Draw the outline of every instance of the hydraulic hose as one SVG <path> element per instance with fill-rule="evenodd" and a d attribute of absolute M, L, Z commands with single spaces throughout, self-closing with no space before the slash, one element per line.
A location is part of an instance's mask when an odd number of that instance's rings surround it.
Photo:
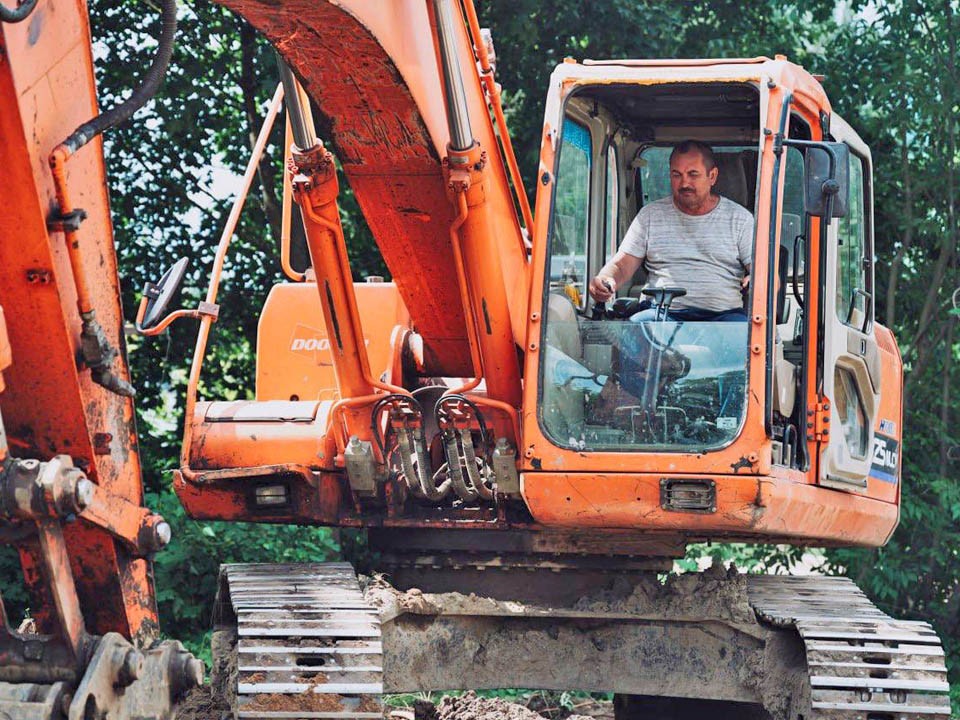
<path fill-rule="evenodd" d="M 176 0 L 161 0 L 161 31 L 157 52 L 140 86 L 121 104 L 95 117 L 77 128 L 54 152 L 63 152 L 66 159 L 93 138 L 127 119 L 153 97 L 159 88 L 172 55 L 177 24 L 176 15 Z"/>
<path fill-rule="evenodd" d="M 77 295 L 77 304 L 82 323 L 81 348 L 83 362 L 91 369 L 93 381 L 122 396 L 132 397 L 135 392 L 131 384 L 113 369 L 113 361 L 120 353 L 110 342 L 96 316 L 90 282 L 85 268 L 78 236 L 80 224 L 87 214 L 81 209 L 73 207 L 67 188 L 65 164 L 74 153 L 99 134 L 125 120 L 151 99 L 159 87 L 171 58 L 176 27 L 176 0 L 162 0 L 161 33 L 157 53 L 140 86 L 121 104 L 81 125 L 52 151 L 49 160 L 58 209 L 49 225 L 52 229 L 63 232 Z"/>
<path fill-rule="evenodd" d="M 14 10 L 12 10 L 0 4 L 0 21 L 7 23 L 18 23 L 26 19 L 32 12 L 36 6 L 38 0 L 26 0 Z"/>

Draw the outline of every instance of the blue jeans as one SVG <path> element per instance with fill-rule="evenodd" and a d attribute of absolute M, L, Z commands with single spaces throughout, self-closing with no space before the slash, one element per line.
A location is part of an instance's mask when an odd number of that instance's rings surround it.
<path fill-rule="evenodd" d="M 659 363 L 661 361 L 652 358 L 650 353 L 655 351 L 644 337 L 645 333 L 638 328 L 633 332 L 624 328 L 620 350 L 620 381 L 623 388 L 637 398 L 643 398 L 646 392 L 657 392 L 652 388 L 646 388 L 646 375 L 651 361 Z M 698 308 L 670 310 L 666 320 L 670 322 L 747 322 L 747 316 L 742 307 L 723 311 L 714 311 Z M 648 306 L 629 317 L 630 323 L 656 323 L 657 308 Z M 675 335 L 680 326 L 678 325 L 666 331 Z"/>
<path fill-rule="evenodd" d="M 747 317 L 745 312 L 741 307 L 722 311 L 714 311 L 697 308 L 670 310 L 666 319 L 671 322 L 684 321 L 690 321 L 747 322 Z M 631 322 L 655 322 L 657 318 L 657 308 L 649 307 L 636 313 L 629 318 Z"/>

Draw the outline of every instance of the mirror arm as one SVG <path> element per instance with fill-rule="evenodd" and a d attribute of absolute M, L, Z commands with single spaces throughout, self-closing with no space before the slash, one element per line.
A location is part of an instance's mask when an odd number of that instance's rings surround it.
<path fill-rule="evenodd" d="M 145 328 L 142 324 L 150 298 L 149 294 L 145 293 L 139 306 L 135 322 L 135 329 L 138 334 L 151 337 L 159 334 L 175 321 L 181 319 L 199 319 L 205 316 L 210 316 L 214 322 L 218 319 L 219 311 L 219 305 L 205 302 L 200 302 L 197 308 L 193 310 L 182 309 L 171 312 L 155 324 Z"/>

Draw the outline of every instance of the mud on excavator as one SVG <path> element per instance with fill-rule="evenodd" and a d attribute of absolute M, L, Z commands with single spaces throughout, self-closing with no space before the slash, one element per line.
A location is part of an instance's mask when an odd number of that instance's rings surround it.
<path fill-rule="evenodd" d="M 721 569 L 660 581 L 688 543 L 705 540 L 869 547 L 888 541 L 899 513 L 902 367 L 895 339 L 874 317 L 872 161 L 868 147 L 834 111 L 816 77 L 784 59 L 564 61 L 552 74 L 547 96 L 534 210 L 530 208 L 504 122 L 491 39 L 480 29 L 472 0 L 284 0 L 280 3 L 222 0 L 263 34 L 278 51 L 281 80 L 244 179 L 248 188 L 274 120 L 286 108 L 288 168 L 280 263 L 289 280 L 273 287 L 259 321 L 255 400 L 200 399 L 198 390 L 206 344 L 218 314 L 217 287 L 244 198 L 239 198 L 221 238 L 207 295 L 199 307 L 166 314 L 183 262 L 146 289 L 137 329 L 155 335 L 180 316 L 200 320 L 187 392 L 185 434 L 174 489 L 192 518 L 365 528 L 381 574 L 361 581 L 348 564 L 224 565 L 214 612 L 214 680 L 240 718 L 381 718 L 384 691 L 518 687 L 615 692 L 618 717 L 945 718 L 950 714 L 943 650 L 928 624 L 889 618 L 844 578 L 745 576 Z M 85 8 L 68 3 L 73 19 L 33 25 L 57 0 L 39 0 L 28 26 L 3 24 L 3 158 L 20 169 L 17 197 L 0 211 L 4 238 L 0 302 L 8 314 L 13 360 L 0 404 L 11 429 L 11 456 L 0 483 L 0 541 L 18 544 L 49 652 L 71 650 L 62 678 L 29 654 L 37 639 L 0 627 L 0 709 L 13 717 L 87 717 L 76 695 L 90 671 L 75 639 L 85 618 L 101 648 L 114 629 L 125 653 L 143 644 L 156 622 L 147 556 L 166 541 L 161 520 L 141 507 L 130 399 L 123 396 L 119 302 L 116 284 L 89 288 L 91 266 L 104 259 L 116 279 L 100 157 L 82 150 L 52 181 L 43 161 L 80 116 L 39 129 L 33 108 L 48 100 L 36 79 L 58 88 L 83 69 L 88 112 L 95 109 Z M 608 309 L 596 307 L 584 291 L 641 207 L 670 194 L 668 156 L 675 142 L 692 138 L 711 144 L 717 155 L 720 194 L 752 211 L 756 227 L 745 323 L 628 321 L 643 293 L 663 312 L 684 288 L 646 290 L 641 271 Z M 339 218 L 336 155 L 393 278 L 354 284 Z M 127 713 L 141 687 L 164 695 L 168 714 L 179 692 L 198 681 L 195 662 L 175 647 L 149 682 L 127 683 L 127 701 L 95 700 L 92 712 Z M 38 302 L 60 334 L 43 349 L 60 363 L 54 371 L 31 366 Z M 76 384 L 76 417 L 23 398 L 62 394 L 61 376 Z M 103 337 L 77 366 L 73 355 L 95 309 Z M 121 657 L 102 684 L 116 689 L 130 676 Z M 22 253 L 12 238 L 27 228 L 42 257 Z M 15 705 L 28 689 L 38 698 L 58 681 L 57 699 Z M 85 224 L 62 193 L 65 184 L 84 199 Z M 307 244 L 309 267 L 292 266 L 297 237 Z M 80 54 L 69 66 L 51 51 L 58 42 Z M 315 135 L 313 113 L 323 116 L 329 149 Z M 57 532 L 83 539 L 65 547 Z"/>

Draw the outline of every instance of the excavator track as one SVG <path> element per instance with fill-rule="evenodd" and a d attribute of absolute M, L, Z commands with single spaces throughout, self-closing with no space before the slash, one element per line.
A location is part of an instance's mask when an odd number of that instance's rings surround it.
<path fill-rule="evenodd" d="M 228 565 L 221 569 L 220 623 L 229 609 L 236 632 L 236 715 L 240 720 L 304 718 L 381 718 L 382 709 L 384 647 L 381 638 L 381 611 L 362 590 L 350 565 L 343 563 L 297 565 Z M 838 577 L 741 575 L 746 582 L 746 599 L 758 622 L 774 631 L 795 630 L 804 646 L 810 705 L 795 706 L 807 720 L 903 720 L 924 718 L 947 720 L 951 713 L 943 649 L 933 629 L 925 622 L 896 620 L 879 610 L 851 580 Z M 438 600 L 402 610 L 441 619 L 449 613 L 466 619 L 462 629 L 471 633 L 469 617 L 503 616 L 510 623 L 525 615 L 534 624 L 550 616 L 554 627 L 590 622 L 650 623 L 652 615 L 636 616 L 611 608 L 570 611 L 529 601 L 521 604 L 471 596 L 445 611 L 442 594 L 426 596 Z M 412 650 L 393 649 L 386 655 L 411 658 L 411 653 L 431 654 L 427 636 Z M 724 622 L 723 618 L 703 616 L 703 623 Z M 395 609 L 384 622 L 397 622 Z"/>
<path fill-rule="evenodd" d="M 225 565 L 221 569 L 221 587 L 217 610 L 222 616 L 227 611 L 225 589 L 236 625 L 236 716 L 241 720 L 266 720 L 300 718 L 348 720 L 382 718 L 382 649 L 378 612 L 365 601 L 352 567 L 346 563 L 284 565 L 248 564 Z"/>
<path fill-rule="evenodd" d="M 949 690 L 943 650 L 935 631 L 926 622 L 897 620 L 880 611 L 850 579 L 839 577 L 805 576 L 761 576 L 748 576 L 748 594 L 751 605 L 761 621 L 780 627 L 794 627 L 805 645 L 814 720 L 907 720 L 911 718 L 950 718 Z"/>

